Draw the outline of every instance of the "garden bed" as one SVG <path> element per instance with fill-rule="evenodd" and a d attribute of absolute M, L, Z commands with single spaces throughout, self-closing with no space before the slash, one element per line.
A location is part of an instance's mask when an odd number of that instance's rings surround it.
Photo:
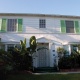
<path fill-rule="evenodd" d="M 60 69 L 60 72 L 80 72 L 80 68 L 78 69 Z"/>

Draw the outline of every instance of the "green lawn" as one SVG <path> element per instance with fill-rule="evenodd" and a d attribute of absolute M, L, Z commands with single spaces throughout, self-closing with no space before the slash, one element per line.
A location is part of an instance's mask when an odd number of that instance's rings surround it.
<path fill-rule="evenodd" d="M 43 75 L 39 75 L 27 74 L 18 74 L 16 75 L 10 75 L 7 80 L 80 80 L 80 74 L 48 74 L 44 75 L 43 73 Z"/>

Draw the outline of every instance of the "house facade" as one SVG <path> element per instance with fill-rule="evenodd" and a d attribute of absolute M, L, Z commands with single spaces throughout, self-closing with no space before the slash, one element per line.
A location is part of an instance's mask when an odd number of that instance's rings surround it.
<path fill-rule="evenodd" d="M 4 49 L 6 51 L 10 49 L 12 47 L 19 46 L 19 44 L 20 40 L 24 40 L 25 37 L 27 41 L 27 42 L 26 46 L 29 47 L 29 40 L 31 36 L 35 36 L 37 40 L 38 46 L 37 44 L 37 49 L 39 49 L 41 50 L 36 50 L 36 53 L 33 54 L 33 66 L 37 68 L 38 67 L 55 67 L 53 66 L 58 65 L 58 56 L 57 49 L 58 47 L 62 47 L 67 51 L 67 55 L 70 55 L 71 53 L 72 48 L 76 48 L 74 49 L 79 50 L 77 47 L 73 47 L 74 44 L 80 44 L 80 16 L 75 16 L 59 15 L 55 15 L 39 14 L 24 14 L 8 13 L 0 13 L 0 40 L 3 44 L 0 48 Z M 44 48 L 44 49 L 40 49 L 42 48 Z"/>

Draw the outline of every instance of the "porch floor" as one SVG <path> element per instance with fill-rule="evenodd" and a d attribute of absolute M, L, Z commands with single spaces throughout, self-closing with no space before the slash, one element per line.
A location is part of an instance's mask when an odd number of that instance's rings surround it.
<path fill-rule="evenodd" d="M 37 67 L 39 68 L 34 68 L 34 73 L 38 72 L 38 73 L 51 72 L 57 72 L 58 71 L 56 67 Z"/>

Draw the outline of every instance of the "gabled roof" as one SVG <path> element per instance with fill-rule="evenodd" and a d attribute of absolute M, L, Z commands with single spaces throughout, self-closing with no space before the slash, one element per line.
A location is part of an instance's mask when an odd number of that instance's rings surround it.
<path fill-rule="evenodd" d="M 75 43 L 80 44 L 80 35 L 78 34 L 52 34 L 54 35 L 49 35 L 46 39 L 46 35 L 45 37 L 41 37 L 36 40 L 39 42 L 50 43 L 51 42 L 56 44 L 60 44 L 64 45 L 69 44 L 77 44 Z"/>
<path fill-rule="evenodd" d="M 50 40 L 44 37 L 41 37 L 37 39 L 37 42 L 41 43 L 45 42 L 43 43 L 49 43 L 50 41 Z"/>
<path fill-rule="evenodd" d="M 25 16 L 38 17 L 50 17 L 63 18 L 73 18 L 80 19 L 80 16 L 67 15 L 60 15 L 56 14 L 58 15 L 52 14 L 38 14 L 26 13 L 0 13 L 0 16 Z"/>
<path fill-rule="evenodd" d="M 55 40 L 56 39 L 53 40 L 49 38 L 43 37 L 41 37 L 37 39 L 37 42 L 40 43 L 50 43 L 59 44 L 63 44 L 59 41 L 57 40 L 59 39 Z"/>

